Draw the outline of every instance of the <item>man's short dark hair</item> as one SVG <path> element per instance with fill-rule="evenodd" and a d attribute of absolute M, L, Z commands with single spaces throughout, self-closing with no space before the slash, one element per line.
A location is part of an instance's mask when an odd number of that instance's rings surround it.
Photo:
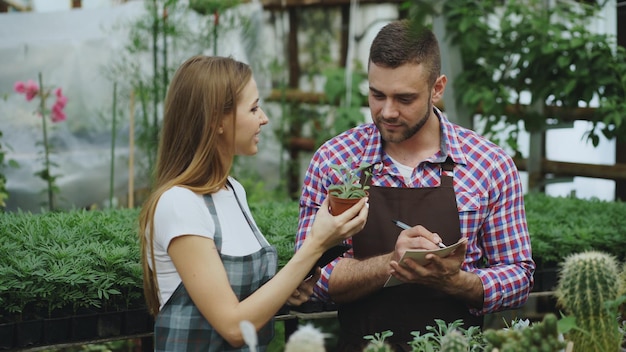
<path fill-rule="evenodd" d="M 438 41 L 434 33 L 428 28 L 422 25 L 416 24 L 408 20 L 397 20 L 386 25 L 381 29 L 374 39 L 371 45 L 368 64 L 373 63 L 379 66 L 390 68 L 396 68 L 404 64 L 408 63 L 423 64 L 429 73 L 429 82 L 432 86 L 440 74 L 441 68 L 441 56 Z"/>

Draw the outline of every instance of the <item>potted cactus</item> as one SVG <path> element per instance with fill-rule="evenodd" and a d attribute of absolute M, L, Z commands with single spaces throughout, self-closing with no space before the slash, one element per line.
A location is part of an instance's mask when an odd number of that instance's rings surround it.
<path fill-rule="evenodd" d="M 619 307 L 620 318 L 622 323 L 626 327 L 626 261 L 622 265 L 620 276 L 620 280 L 619 287 L 620 287 L 619 296 L 617 303 Z M 622 349 L 624 351 L 626 351 L 626 341 L 623 340 Z M 626 340 L 626 336 L 625 339 Z"/>
<path fill-rule="evenodd" d="M 353 166 L 353 159 L 351 158 L 343 165 L 333 164 L 329 167 L 339 175 L 340 182 L 333 184 L 328 187 L 330 202 L 329 211 L 334 215 L 339 215 L 356 203 L 362 198 L 368 196 L 368 178 L 372 175 L 368 169 L 372 164 L 366 163 L 361 163 L 355 169 Z M 361 176 L 365 176 L 362 181 Z"/>
<path fill-rule="evenodd" d="M 568 339 L 572 341 L 577 351 L 619 352 L 624 338 L 623 332 L 620 331 L 619 312 L 616 303 L 619 296 L 619 276 L 620 270 L 617 259 L 610 254 L 599 251 L 590 250 L 569 256 L 563 261 L 556 292 L 557 302 L 567 314 L 574 318 L 576 327 L 566 334 Z"/>

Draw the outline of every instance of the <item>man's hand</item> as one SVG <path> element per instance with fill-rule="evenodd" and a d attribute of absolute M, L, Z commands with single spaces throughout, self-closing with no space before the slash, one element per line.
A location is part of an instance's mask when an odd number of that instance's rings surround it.
<path fill-rule="evenodd" d="M 463 241 L 456 250 L 446 257 L 440 257 L 434 254 L 427 254 L 425 258 L 427 262 L 423 266 L 411 259 L 405 259 L 401 264 L 396 260 L 391 260 L 389 273 L 404 283 L 414 283 L 423 285 L 440 291 L 463 300 L 472 306 L 478 309 L 482 308 L 484 296 L 484 290 L 480 278 L 474 273 L 468 272 L 461 270 L 467 249 L 467 241 Z M 430 247 L 427 249 L 434 249 L 436 248 Z"/>
<path fill-rule="evenodd" d="M 424 249 L 430 250 L 439 248 L 437 244 L 441 242 L 441 239 L 437 233 L 431 232 L 421 225 L 416 226 L 401 232 L 396 242 L 395 249 L 392 259 L 393 260 L 398 262 L 407 250 Z"/>
<path fill-rule="evenodd" d="M 459 283 L 458 277 L 461 272 L 461 267 L 463 263 L 468 242 L 464 242 L 449 255 L 443 258 L 433 254 L 427 254 L 425 258 L 428 263 L 421 265 L 409 258 L 405 258 L 400 264 L 395 258 L 390 263 L 390 274 L 405 283 L 415 283 L 438 289 L 444 291 L 454 285 Z M 430 241 L 425 241 L 430 243 L 434 247 L 420 249 L 435 249 L 439 248 Z"/>
<path fill-rule="evenodd" d="M 292 294 L 287 301 L 287 305 L 294 306 L 299 306 L 304 303 L 308 301 L 313 293 L 314 286 L 319 279 L 321 275 L 321 270 L 318 266 L 315 270 L 314 275 L 304 280 Z"/>

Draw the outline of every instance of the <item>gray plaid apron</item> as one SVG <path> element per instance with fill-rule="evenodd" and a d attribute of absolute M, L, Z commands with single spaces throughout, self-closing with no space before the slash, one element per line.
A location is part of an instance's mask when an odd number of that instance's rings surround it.
<path fill-rule="evenodd" d="M 217 332 L 202 315 L 191 299 L 182 282 L 181 283 L 156 317 L 154 334 L 155 350 L 167 352 L 180 351 L 250 351 L 246 345 L 240 348 L 235 348 L 228 344 Z M 239 205 L 262 248 L 257 252 L 241 257 L 225 255 L 221 253 L 222 233 L 212 196 L 205 194 L 204 199 L 216 226 L 214 241 L 219 252 L 233 290 L 241 302 L 276 274 L 278 258 L 276 249 L 268 243 L 249 217 L 235 193 Z M 265 351 L 274 334 L 274 322 L 272 318 L 258 333 L 259 351 Z"/>

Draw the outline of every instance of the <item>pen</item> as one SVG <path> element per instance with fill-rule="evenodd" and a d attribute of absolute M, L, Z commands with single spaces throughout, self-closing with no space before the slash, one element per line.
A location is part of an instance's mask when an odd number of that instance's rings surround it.
<path fill-rule="evenodd" d="M 410 229 L 411 227 L 403 222 L 398 220 L 392 220 L 393 223 L 400 228 L 405 229 Z M 442 243 L 444 242 L 439 242 L 438 245 L 441 248 L 446 248 L 446 245 Z"/>

